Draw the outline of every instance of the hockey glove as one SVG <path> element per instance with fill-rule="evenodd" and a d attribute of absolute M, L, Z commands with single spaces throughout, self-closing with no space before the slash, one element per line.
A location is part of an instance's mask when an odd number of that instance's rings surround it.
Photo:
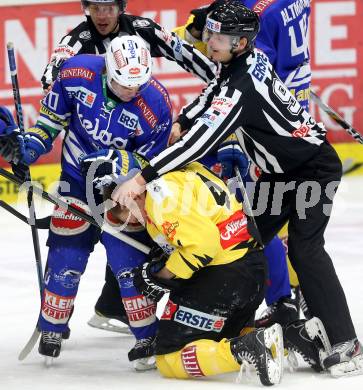
<path fill-rule="evenodd" d="M 4 106 L 0 106 L 0 156 L 4 158 L 6 161 L 11 162 L 16 164 L 19 162 L 20 154 L 20 150 L 18 140 L 18 136 L 20 135 L 20 131 L 14 120 L 14 119 L 10 111 Z"/>
<path fill-rule="evenodd" d="M 247 175 L 249 167 L 249 161 L 246 155 L 239 144 L 235 134 L 231 134 L 225 141 L 221 143 L 218 149 L 217 156 L 218 161 L 222 164 L 222 179 L 228 179 L 235 176 L 233 170 L 236 165 L 239 170 L 242 177 L 244 177 Z"/>
<path fill-rule="evenodd" d="M 191 14 L 195 16 L 194 17 L 192 24 L 195 28 L 197 30 L 202 32 L 205 26 L 206 22 L 207 15 L 214 10 L 217 6 L 223 2 L 223 0 L 217 0 L 213 2 L 208 6 L 203 6 L 199 8 L 191 10 Z"/>
<path fill-rule="evenodd" d="M 98 190 L 104 186 L 108 186 L 113 183 L 118 184 L 136 175 L 139 171 L 141 165 L 139 161 L 141 157 L 133 153 L 128 152 L 124 150 L 112 149 L 103 149 L 85 156 L 81 161 L 81 165 L 82 173 L 86 176 L 90 175 L 93 183 Z"/>
<path fill-rule="evenodd" d="M 39 128 L 29 128 L 24 135 L 22 134 L 17 137 L 19 145 L 20 155 L 19 162 L 25 165 L 30 165 L 34 163 L 41 155 L 49 152 L 52 148 L 52 138 L 43 130 Z"/>
<path fill-rule="evenodd" d="M 133 269 L 133 275 L 134 273 L 133 282 L 134 286 L 139 293 L 157 302 L 162 298 L 165 293 L 169 293 L 173 288 L 179 287 L 179 282 L 175 280 L 171 279 L 163 279 L 156 276 L 155 277 L 155 273 L 165 266 L 165 260 L 159 261 L 147 262 L 141 265 L 137 268 Z"/>

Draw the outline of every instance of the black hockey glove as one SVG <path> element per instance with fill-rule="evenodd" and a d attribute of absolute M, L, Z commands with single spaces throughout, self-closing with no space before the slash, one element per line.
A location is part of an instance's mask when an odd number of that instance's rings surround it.
<path fill-rule="evenodd" d="M 215 9 L 218 5 L 224 1 L 225 0 L 217 0 L 213 2 L 208 6 L 203 6 L 199 8 L 191 10 L 190 12 L 194 15 L 194 20 L 193 18 L 192 26 L 197 30 L 201 32 L 202 32 L 205 26 L 206 22 L 207 15 Z"/>
<path fill-rule="evenodd" d="M 134 273 L 133 282 L 134 286 L 139 293 L 157 302 L 162 298 L 165 293 L 169 293 L 173 289 L 179 287 L 179 283 L 177 280 L 169 279 L 163 279 L 156 276 L 155 277 L 155 273 L 165 266 L 165 259 L 145 263 L 141 265 L 137 268 L 133 269 L 133 275 Z"/>
<path fill-rule="evenodd" d="M 20 131 L 14 120 L 14 119 L 10 111 L 4 106 L 0 106 L 0 156 L 4 158 L 6 161 L 11 162 L 17 164 L 20 158 L 20 145 L 19 143 Z"/>
<path fill-rule="evenodd" d="M 169 256 L 158 244 L 156 244 L 151 247 L 149 254 L 147 256 L 146 261 L 149 262 L 153 262 L 154 264 L 154 271 L 155 273 L 156 265 L 155 267 L 156 262 L 161 262 L 159 263 L 158 264 L 159 270 L 164 266 Z"/>

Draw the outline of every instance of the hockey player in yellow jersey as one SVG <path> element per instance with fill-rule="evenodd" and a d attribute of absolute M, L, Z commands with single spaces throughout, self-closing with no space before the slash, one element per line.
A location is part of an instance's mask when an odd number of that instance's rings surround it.
<path fill-rule="evenodd" d="M 281 326 L 276 324 L 269 328 L 254 329 L 240 337 L 241 330 L 263 300 L 266 265 L 264 255 L 258 242 L 250 235 L 242 206 L 230 192 L 224 182 L 200 163 L 194 162 L 179 170 L 170 172 L 147 184 L 147 191 L 130 202 L 127 207 L 115 206 L 118 211 L 113 214 L 122 222 L 144 225 L 151 237 L 163 251 L 163 255 L 159 255 L 134 270 L 133 283 L 140 294 L 157 301 L 166 293 L 170 293 L 168 302 L 160 319 L 155 348 L 157 367 L 162 375 L 171 378 L 191 378 L 237 371 L 245 360 L 254 366 L 262 384 L 271 385 L 280 382 L 283 368 L 283 339 Z M 319 351 L 322 345 L 317 333 L 324 334 L 324 329 L 317 318 L 307 322 L 301 321 L 284 329 L 286 348 L 298 350 L 320 370 Z M 137 167 L 139 156 L 121 150 L 118 160 L 109 160 L 102 164 L 95 155 L 94 161 L 102 166 L 97 172 L 102 172 L 101 177 L 87 179 L 101 184 L 119 183 L 131 176 L 128 167 Z M 112 164 L 117 164 L 123 168 L 116 179 Z M 84 160 L 89 164 L 93 159 L 91 154 Z"/>

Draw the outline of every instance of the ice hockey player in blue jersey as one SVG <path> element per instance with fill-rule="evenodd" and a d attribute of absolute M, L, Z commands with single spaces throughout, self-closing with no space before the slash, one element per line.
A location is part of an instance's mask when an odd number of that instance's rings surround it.
<path fill-rule="evenodd" d="M 86 185 L 80 167 L 80 162 L 84 156 L 98 151 L 100 159 L 111 149 L 117 154 L 122 149 L 137 153 L 146 159 L 152 158 L 166 147 L 171 125 L 171 105 L 167 91 L 158 81 L 151 77 L 152 63 L 150 54 L 143 40 L 135 36 L 116 37 L 111 43 L 105 57 L 90 55 L 79 55 L 65 61 L 51 90 L 42 101 L 39 117 L 34 127 L 28 129 L 24 136 L 16 135 L 19 145 L 15 160 L 8 156 L 8 160 L 28 165 L 32 164 L 42 155 L 51 151 L 53 141 L 62 130 L 67 129 L 63 144 L 59 193 L 71 204 L 87 211 Z M 130 327 L 137 340 L 135 347 L 129 352 L 129 360 L 135 360 L 135 369 L 148 369 L 154 366 L 147 364 L 147 357 L 153 354 L 153 343 L 157 327 L 156 303 L 140 295 L 135 289 L 129 278 L 123 278 L 131 269 L 145 261 L 145 255 L 139 251 L 104 232 L 100 234 L 99 230 L 60 207 L 56 207 L 52 217 L 47 245 L 49 249 L 43 299 L 39 322 L 42 333 L 39 348 L 40 354 L 52 357 L 60 356 L 62 333 L 66 330 L 77 292 L 81 276 L 84 272 L 90 254 L 99 238 L 105 247 L 109 264 L 120 285 L 121 297 L 129 319 Z M 148 241 L 148 236 L 135 226 L 128 234 L 140 241 Z M 118 223 L 107 212 L 105 218 L 112 226 Z M 96 204 L 103 202 L 102 196 L 95 191 Z"/>
<path fill-rule="evenodd" d="M 310 12 L 310 0 L 240 0 L 244 5 L 256 12 L 259 16 L 261 25 L 259 34 L 256 39 L 256 46 L 265 52 L 279 77 L 289 89 L 299 102 L 301 106 L 308 111 L 311 79 L 310 56 L 308 46 L 308 24 Z"/>

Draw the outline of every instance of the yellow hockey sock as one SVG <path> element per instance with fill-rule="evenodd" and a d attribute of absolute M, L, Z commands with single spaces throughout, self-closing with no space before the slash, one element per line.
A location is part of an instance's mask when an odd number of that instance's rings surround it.
<path fill-rule="evenodd" d="M 158 355 L 156 358 L 157 367 L 162 375 L 166 377 L 183 379 L 197 377 L 215 375 L 239 370 L 240 366 L 236 361 L 233 356 L 230 349 L 230 343 L 226 338 L 218 342 L 212 340 L 202 339 L 188 344 L 182 349 L 176 352 L 164 355 Z"/>

